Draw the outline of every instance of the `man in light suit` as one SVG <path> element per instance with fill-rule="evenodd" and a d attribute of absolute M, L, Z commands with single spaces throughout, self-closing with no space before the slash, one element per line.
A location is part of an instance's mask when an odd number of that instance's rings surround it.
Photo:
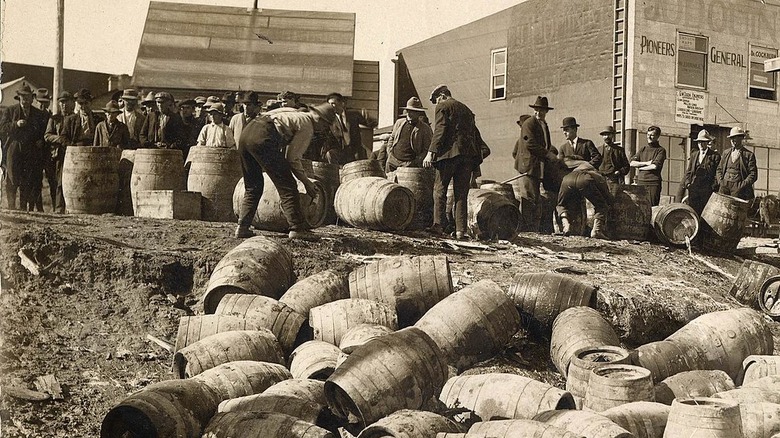
<path fill-rule="evenodd" d="M 719 193 L 734 196 L 746 200 L 750 200 L 755 197 L 753 185 L 756 181 L 758 172 L 756 160 L 754 153 L 746 149 L 743 144 L 746 133 L 740 126 L 732 128 L 728 137 L 732 147 L 724 151 L 720 163 L 717 168 L 717 179 L 719 187 Z"/>
<path fill-rule="evenodd" d="M 687 204 L 696 211 L 697 214 L 701 214 L 711 195 L 717 188 L 716 174 L 721 158 L 720 154 L 716 151 L 710 148 L 714 138 L 704 129 L 699 132 L 695 141 L 699 148 L 691 153 L 685 175 L 680 190 L 676 197 L 681 200 L 687 189 L 688 195 L 687 200 Z"/>
<path fill-rule="evenodd" d="M 125 89 L 120 98 L 124 105 L 121 112 L 118 117 L 118 120 L 126 125 L 130 136 L 129 149 L 137 149 L 140 145 L 140 136 L 142 128 L 146 119 L 146 115 L 138 108 L 139 92 L 134 89 Z"/>

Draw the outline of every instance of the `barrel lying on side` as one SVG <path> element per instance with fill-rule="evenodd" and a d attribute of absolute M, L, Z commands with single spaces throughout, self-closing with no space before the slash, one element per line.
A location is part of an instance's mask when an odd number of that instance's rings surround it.
<path fill-rule="evenodd" d="M 602 414 L 620 426 L 633 434 L 635 438 L 663 438 L 668 418 L 670 407 L 666 405 L 654 402 L 638 401 L 614 407 L 602 412 Z"/>
<path fill-rule="evenodd" d="M 310 310 L 315 307 L 331 302 L 349 298 L 349 290 L 346 275 L 333 270 L 325 270 L 300 280 L 291 286 L 282 296 L 279 301 L 288 306 L 298 313 L 308 318 Z"/>
<path fill-rule="evenodd" d="M 175 375 L 179 378 L 193 377 L 209 369 L 228 362 L 247 360 L 284 364 L 284 355 L 278 342 L 273 334 L 267 329 L 253 331 L 231 331 L 209 336 L 180 350 L 174 355 L 173 366 Z"/>
<path fill-rule="evenodd" d="M 743 362 L 743 369 L 741 375 L 740 374 L 741 379 L 739 383 L 743 385 L 748 384 L 764 377 L 774 375 L 780 375 L 780 356 L 770 355 L 749 355 Z"/>
<path fill-rule="evenodd" d="M 204 432 L 204 437 L 265 437 L 288 438 L 335 438 L 335 435 L 327 430 L 308 422 L 300 420 L 292 416 L 274 412 L 236 411 L 218 413 L 211 419 Z"/>
<path fill-rule="evenodd" d="M 704 251 L 716 254 L 732 255 L 736 249 L 748 220 L 748 214 L 750 202 L 739 198 L 725 195 L 715 192 L 710 197 L 701 214 L 701 237 L 700 241 L 701 247 Z"/>
<path fill-rule="evenodd" d="M 321 341 L 306 341 L 295 349 L 290 356 L 290 371 L 294 378 L 326 380 L 332 374 L 336 367 L 337 359 L 341 353 L 340 349 L 332 344 Z"/>
<path fill-rule="evenodd" d="M 456 423 L 450 419 L 441 415 L 432 412 L 404 409 L 395 412 L 381 419 L 362 430 L 358 438 L 405 438 L 432 437 L 439 433 L 457 433 L 462 431 L 462 428 Z"/>
<path fill-rule="evenodd" d="M 264 327 L 261 322 L 255 319 L 249 319 L 239 316 L 217 315 L 199 315 L 197 316 L 185 316 L 180 318 L 176 341 L 174 348 L 174 352 L 204 338 L 215 334 L 229 331 L 244 330 L 256 330 Z"/>
<path fill-rule="evenodd" d="M 758 297 L 761 286 L 767 278 L 780 274 L 780 269 L 771 265 L 752 260 L 745 260 L 740 268 L 729 293 L 733 296 L 741 303 L 754 308 L 758 308 Z"/>
<path fill-rule="evenodd" d="M 385 326 L 373 324 L 360 324 L 348 330 L 342 337 L 339 344 L 339 349 L 346 354 L 350 354 L 358 347 L 375 338 L 380 337 L 393 332 L 393 330 Z"/>
<path fill-rule="evenodd" d="M 242 294 L 226 294 L 220 302 L 215 311 L 215 315 L 233 315 L 257 321 L 261 327 L 270 330 L 276 337 L 285 353 L 289 354 L 293 350 L 305 320 L 305 317 L 275 299 L 260 295 Z"/>
<path fill-rule="evenodd" d="M 321 380 L 307 379 L 298 379 L 294 378 L 274 384 L 262 393 L 264 394 L 283 395 L 296 397 L 310 401 L 317 404 L 326 405 L 327 401 L 325 395 L 324 386 L 325 382 Z"/>
<path fill-rule="evenodd" d="M 676 400 L 672 403 L 664 435 L 671 437 L 687 437 L 704 436 L 716 438 L 736 438 L 743 437 L 741 416 L 739 407 L 737 402 L 712 398 L 692 398 L 688 399 Z"/>
<path fill-rule="evenodd" d="M 281 207 L 281 199 L 275 186 L 268 175 L 263 173 L 264 181 L 263 192 L 255 214 L 252 220 L 252 225 L 258 229 L 282 232 L 288 231 L 289 225 Z M 324 223 L 329 202 L 323 184 L 314 178 L 312 182 L 316 187 L 318 195 L 313 198 L 308 195 L 302 182 L 296 180 L 298 184 L 299 200 L 304 218 L 307 224 L 313 228 L 319 227 Z M 240 208 L 245 190 L 245 184 L 242 177 L 235 186 L 233 193 L 233 209 L 236 216 L 240 215 Z"/>
<path fill-rule="evenodd" d="M 672 401 L 676 398 L 680 399 L 698 397 L 710 397 L 716 393 L 729 390 L 734 389 L 734 384 L 731 378 L 724 371 L 716 370 L 692 370 L 678 373 L 667 378 L 656 385 L 654 390 L 656 402 L 671 405 Z"/>
<path fill-rule="evenodd" d="M 580 438 L 580 435 L 555 426 L 538 421 L 523 419 L 513 419 L 509 420 L 499 420 L 478 422 L 474 424 L 464 436 L 464 438 L 504 438 L 527 437 L 562 438 Z"/>
<path fill-rule="evenodd" d="M 283 365 L 258 361 L 236 361 L 223 364 L 207 370 L 192 378 L 202 382 L 218 394 L 220 400 L 225 400 L 260 393 L 279 382 L 292 378 L 291 373 Z"/>
<path fill-rule="evenodd" d="M 338 346 L 342 337 L 351 327 L 366 323 L 384 325 L 394 330 L 397 329 L 397 316 L 395 310 L 388 305 L 365 299 L 346 299 L 336 301 L 312 308 L 309 317 L 309 323 L 313 331 L 314 339 L 328 342 L 334 345 Z"/>
<path fill-rule="evenodd" d="M 567 375 L 570 362 L 576 351 L 583 348 L 603 346 L 620 346 L 618 337 L 611 325 L 601 315 L 597 310 L 587 307 L 572 307 L 560 313 L 553 323 L 551 339 L 551 358 L 553 363 L 562 375 Z"/>
<path fill-rule="evenodd" d="M 372 230 L 385 231 L 403 230 L 410 224 L 416 210 L 416 204 L 414 196 L 409 189 L 379 177 L 363 177 L 344 182 L 339 187 L 335 195 L 334 206 L 338 217 L 354 227 Z"/>
<path fill-rule="evenodd" d="M 685 246 L 687 242 L 692 242 L 698 234 L 699 226 L 699 218 L 695 211 L 688 205 L 681 203 L 673 203 L 665 205 L 652 207 L 652 212 L 653 230 L 660 241 L 666 244 L 674 246 Z"/>
<path fill-rule="evenodd" d="M 467 225 L 472 235 L 479 239 L 493 239 L 510 240 L 516 237 L 519 231 L 520 223 L 520 213 L 516 205 L 505 196 L 491 190 L 473 189 L 468 192 L 468 212 Z"/>
<path fill-rule="evenodd" d="M 580 436 L 604 438 L 634 438 L 632 434 L 601 414 L 589 411 L 575 410 L 549 410 L 541 413 L 535 416 L 533 420 L 543 422 L 566 430 L 574 433 Z"/>

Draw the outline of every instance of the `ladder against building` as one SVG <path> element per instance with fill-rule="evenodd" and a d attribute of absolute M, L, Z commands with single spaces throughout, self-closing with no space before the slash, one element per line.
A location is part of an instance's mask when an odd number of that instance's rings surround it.
<path fill-rule="evenodd" d="M 780 57 L 776 58 L 775 58 L 764 61 L 764 71 L 767 72 L 780 72 Z"/>
<path fill-rule="evenodd" d="M 617 133 L 615 140 L 616 144 L 621 144 L 625 141 L 623 137 L 625 126 L 625 109 L 626 87 L 625 65 L 626 55 L 626 42 L 627 34 L 625 29 L 626 7 L 626 0 L 614 0 L 613 52 L 613 68 L 612 123 Z"/>

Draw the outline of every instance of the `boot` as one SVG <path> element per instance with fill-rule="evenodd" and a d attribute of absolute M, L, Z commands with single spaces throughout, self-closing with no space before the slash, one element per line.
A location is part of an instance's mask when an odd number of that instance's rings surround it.
<path fill-rule="evenodd" d="M 594 223 L 593 228 L 590 234 L 591 238 L 595 238 L 605 240 L 609 240 L 605 233 L 605 219 L 603 214 L 598 214 L 598 213 L 594 215 Z"/>
<path fill-rule="evenodd" d="M 246 238 L 253 237 L 256 235 L 250 230 L 249 226 L 238 225 L 234 233 L 234 237 L 237 238 Z"/>
<path fill-rule="evenodd" d="M 562 214 L 560 217 L 561 229 L 561 233 L 565 236 L 569 236 L 571 233 L 571 225 L 567 217 L 567 216 Z"/>

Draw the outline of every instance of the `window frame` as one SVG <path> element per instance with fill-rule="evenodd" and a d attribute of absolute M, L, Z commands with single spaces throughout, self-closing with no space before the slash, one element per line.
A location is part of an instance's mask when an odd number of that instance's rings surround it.
<path fill-rule="evenodd" d="M 709 59 L 709 37 L 705 35 L 696 33 L 677 30 L 677 36 L 676 40 L 677 46 L 677 52 L 675 58 L 675 87 L 680 88 L 684 88 L 702 91 L 706 91 L 708 87 Z M 679 80 L 679 70 L 680 56 L 681 52 L 699 54 L 703 55 L 704 63 L 703 80 L 704 84 L 702 86 L 680 83 Z M 705 50 L 701 52 L 682 48 L 681 42 L 681 36 L 696 38 L 703 38 L 706 42 Z"/>
<path fill-rule="evenodd" d="M 508 56 L 507 47 L 500 48 L 491 50 L 490 65 L 490 86 L 489 90 L 490 96 L 490 101 L 506 100 L 507 94 L 507 74 Z M 501 53 L 504 55 L 503 72 L 502 74 L 495 74 L 497 64 L 496 61 L 496 55 Z M 502 86 L 496 86 L 496 78 L 503 77 L 504 81 Z M 503 95 L 499 97 L 496 96 L 496 91 L 501 89 L 503 90 Z"/>
<path fill-rule="evenodd" d="M 748 55 L 747 82 L 747 98 L 757 100 L 757 101 L 778 103 L 780 100 L 778 94 L 778 83 L 780 76 L 777 72 L 773 72 L 774 88 L 770 90 L 768 87 L 764 88 L 759 86 L 755 86 L 751 84 L 751 80 L 753 72 L 752 52 L 754 49 L 763 50 L 769 52 L 774 52 L 775 57 L 780 56 L 780 50 L 776 48 L 772 48 L 758 44 L 748 43 Z M 769 99 L 756 96 L 751 96 L 752 89 L 764 91 L 770 91 L 774 93 L 774 99 Z M 760 67 L 761 72 L 763 72 L 763 62 L 761 62 Z"/>

